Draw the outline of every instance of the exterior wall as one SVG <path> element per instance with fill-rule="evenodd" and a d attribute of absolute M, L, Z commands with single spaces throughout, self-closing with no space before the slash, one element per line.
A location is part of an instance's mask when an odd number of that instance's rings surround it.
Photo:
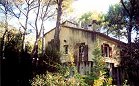
<path fill-rule="evenodd" d="M 86 62 L 81 62 L 76 65 L 79 65 L 78 70 L 81 74 L 86 74 L 84 73 L 89 72 L 90 74 L 92 59 L 93 55 L 92 54 L 94 46 L 94 38 L 93 38 L 91 33 L 86 32 L 74 29 L 71 29 L 66 27 L 62 27 L 60 31 L 60 51 L 62 55 L 61 57 L 61 61 L 62 63 L 69 62 L 74 62 L 75 60 L 74 56 L 76 52 L 76 56 L 80 57 L 79 56 L 78 51 L 79 51 L 79 47 L 75 47 L 77 46 L 77 43 L 85 43 L 85 45 L 88 45 L 88 62 L 84 63 Z M 50 41 L 54 38 L 54 34 L 55 30 L 52 30 L 46 34 L 45 37 L 45 46 L 47 46 L 49 41 Z M 64 50 L 64 45 L 68 45 L 68 54 L 64 54 L 65 48 Z"/>
<path fill-rule="evenodd" d="M 65 60 L 65 56 L 68 57 L 69 57 L 69 56 L 74 54 L 77 50 L 75 47 L 77 43 L 86 43 L 84 44 L 88 45 L 88 61 L 92 61 L 92 59 L 93 55 L 92 55 L 94 47 L 95 47 L 94 45 L 95 41 L 94 43 L 94 37 L 92 37 L 92 34 L 87 32 L 82 31 L 74 29 L 70 29 L 70 28 L 63 27 L 60 31 L 60 51 L 63 55 L 64 56 L 62 60 L 62 62 L 66 62 L 70 60 L 67 60 L 71 58 L 66 58 Z M 45 46 L 49 45 L 48 44 L 48 42 L 50 42 L 53 38 L 54 40 L 54 35 L 55 31 L 54 29 L 52 30 L 45 35 Z M 64 55 L 64 45 L 68 45 L 69 47 L 69 53 L 70 55 Z M 66 42 L 63 41 L 66 40 Z"/>
<path fill-rule="evenodd" d="M 69 45 L 69 53 L 72 54 L 73 54 L 77 51 L 79 50 L 75 47 L 77 43 L 85 43 L 85 45 L 88 45 L 88 61 L 92 61 L 92 56 L 93 58 L 92 52 L 93 54 L 94 44 L 93 45 L 94 41 L 92 40 L 95 40 L 91 38 L 93 38 L 91 33 L 85 32 L 80 30 L 72 29 L 64 27 L 64 28 L 61 29 L 60 36 L 60 42 L 61 46 L 60 44 L 60 49 L 63 54 L 64 50 L 64 47 L 62 46 L 67 45 Z M 66 40 L 66 42 L 63 41 Z"/>
<path fill-rule="evenodd" d="M 120 61 L 120 49 L 118 47 L 119 44 L 118 43 L 111 40 L 109 40 L 104 37 L 97 35 L 97 40 L 100 47 L 101 49 L 101 45 L 106 44 L 108 44 L 112 49 L 112 57 L 111 58 L 109 57 L 103 57 L 105 58 L 105 62 L 112 63 L 114 63 L 114 66 L 117 67 L 119 65 Z"/>
<path fill-rule="evenodd" d="M 93 42 L 91 32 L 90 34 L 87 32 L 79 31 L 81 30 L 72 29 L 64 27 L 64 28 L 61 29 L 60 34 L 60 50 L 62 54 L 63 52 L 63 57 L 62 55 L 61 60 L 64 64 L 64 62 L 71 62 L 75 61 L 75 59 L 79 57 L 79 47 L 76 45 L 79 43 L 85 43 L 85 45 L 88 45 L 88 59 L 87 57 L 88 61 L 86 63 L 86 61 L 81 62 L 77 61 L 76 64 L 77 68 L 79 73 L 85 75 L 83 74 L 87 74 L 87 72 L 90 73 L 91 69 L 91 62 L 88 62 L 93 60 L 92 59 L 92 55 L 93 57 L 92 53 L 94 46 L 93 47 Z M 65 45 L 68 45 L 69 50 L 68 51 L 69 54 L 64 54 L 64 52 L 65 50 L 63 46 Z M 66 40 L 66 42 L 63 41 Z M 75 55 L 76 53 L 76 57 Z"/>
<path fill-rule="evenodd" d="M 60 51 L 62 55 L 61 58 L 60 57 L 62 63 L 69 62 L 73 62 L 77 63 L 76 64 L 77 68 L 80 74 L 86 74 L 87 72 L 90 73 L 93 60 L 91 59 L 95 56 L 93 56 L 93 52 L 97 45 L 98 46 L 101 48 L 101 45 L 104 43 L 109 45 L 112 49 L 112 58 L 107 57 L 103 57 L 105 58 L 105 62 L 112 63 L 114 63 L 115 68 L 116 66 L 120 64 L 119 63 L 120 59 L 119 60 L 120 55 L 119 54 L 118 43 L 111 40 L 105 37 L 101 36 L 97 34 L 97 35 L 92 33 L 91 31 L 82 30 L 75 28 L 63 26 L 60 30 Z M 79 60 L 76 60 L 78 62 L 75 62 L 75 60 L 76 59 L 77 59 L 78 56 L 79 58 L 79 48 L 78 44 L 80 43 L 85 43 L 85 45 L 88 45 L 88 56 L 87 61 L 83 61 L 79 62 Z M 49 41 L 50 42 L 53 38 L 54 40 L 54 37 L 55 29 L 52 30 L 45 35 L 45 45 L 47 46 Z M 65 47 L 63 46 L 68 45 L 68 54 L 63 53 L 65 52 Z"/>
<path fill-rule="evenodd" d="M 47 45 L 48 47 L 48 42 L 50 42 L 53 38 L 54 40 L 54 37 L 55 29 L 52 29 L 52 30 L 46 33 L 45 36 L 45 44 L 44 42 L 46 48 Z"/>

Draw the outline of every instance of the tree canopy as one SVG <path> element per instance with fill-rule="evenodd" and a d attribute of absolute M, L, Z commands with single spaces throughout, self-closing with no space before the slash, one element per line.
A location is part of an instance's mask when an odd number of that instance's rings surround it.
<path fill-rule="evenodd" d="M 123 30 L 124 26 L 125 28 L 127 24 L 126 25 L 127 22 L 126 17 L 126 13 L 124 11 L 123 7 L 119 4 L 114 4 L 116 5 L 111 5 L 109 8 L 108 13 L 104 15 L 104 26 L 107 31 L 106 32 L 107 35 L 111 34 L 115 36 L 114 37 L 120 40 L 122 36 L 126 36 L 126 30 Z"/>
<path fill-rule="evenodd" d="M 80 17 L 78 22 L 81 23 L 81 27 L 86 28 L 89 26 L 87 25 L 91 25 L 95 23 L 97 25 L 93 25 L 96 26 L 92 28 L 95 29 L 97 29 L 101 27 L 102 25 L 101 24 L 103 20 L 103 14 L 100 13 L 96 11 L 92 11 L 94 12 L 89 12 L 85 13 L 82 15 L 80 16 L 82 17 Z"/>
<path fill-rule="evenodd" d="M 126 16 L 127 18 L 127 31 L 128 39 L 128 43 L 131 44 L 131 32 L 135 29 L 137 32 L 138 30 L 138 26 L 139 24 L 138 23 L 139 19 L 138 21 L 139 17 L 138 19 L 139 11 L 139 5 L 138 0 L 121 0 L 121 3 L 124 9 L 127 14 Z"/>

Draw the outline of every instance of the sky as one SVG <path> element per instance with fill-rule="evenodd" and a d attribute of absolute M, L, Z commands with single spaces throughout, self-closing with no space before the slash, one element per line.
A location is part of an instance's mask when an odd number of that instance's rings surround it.
<path fill-rule="evenodd" d="M 79 18 L 82 14 L 92 11 L 90 12 L 96 11 L 102 13 L 107 13 L 108 10 L 110 5 L 113 5 L 117 3 L 120 3 L 120 0 L 76 0 L 72 3 L 71 7 L 72 5 L 73 12 L 71 13 L 69 19 L 70 17 L 73 18 Z M 50 22 L 49 21 L 47 25 L 51 26 L 44 31 L 46 32 L 55 27 L 55 23 Z M 126 40 L 128 39 L 124 38 L 122 39 L 121 40 L 121 41 L 126 42 L 128 41 Z M 134 39 L 136 35 L 134 34 L 132 34 L 132 39 Z M 134 31 L 133 33 L 135 33 Z"/>
<path fill-rule="evenodd" d="M 95 11 L 103 13 L 107 13 L 107 12 L 109 8 L 109 6 L 114 4 L 119 3 L 120 0 L 74 0 L 74 1 L 71 6 L 73 10 L 73 11 L 69 16 L 68 14 L 69 19 L 70 17 L 73 18 L 78 18 L 83 14 L 87 12 L 88 12 L 92 11 L 91 12 Z M 45 33 L 46 32 L 47 32 L 53 28 L 54 28 L 56 24 L 55 25 L 55 21 L 48 21 L 50 22 L 46 22 L 45 26 L 46 25 Z M 11 22 L 11 25 L 13 25 L 16 23 L 12 21 L 14 20 L 9 21 Z M 16 21 L 15 18 L 14 21 Z"/>
<path fill-rule="evenodd" d="M 100 12 L 105 13 L 108 11 L 109 7 L 109 6 L 114 4 L 119 3 L 120 0 L 77 0 L 73 2 L 72 7 L 74 11 L 74 13 L 73 11 L 74 15 L 78 16 L 77 15 L 79 16 L 84 13 L 91 11 L 96 11 Z"/>
<path fill-rule="evenodd" d="M 74 0 L 74 1 L 71 6 L 73 10 L 73 12 L 69 15 L 66 17 L 73 18 L 78 18 L 83 14 L 87 12 L 94 11 L 100 12 L 103 13 L 107 13 L 107 12 L 109 8 L 109 6 L 114 4 L 119 3 L 120 0 Z M 55 27 L 55 22 L 49 21 L 51 22 L 47 22 L 49 26 L 45 31 L 46 32 Z M 49 28 L 51 29 L 48 29 Z"/>
<path fill-rule="evenodd" d="M 74 1 L 71 6 L 73 10 L 73 12 L 69 13 L 71 14 L 67 16 L 67 20 L 69 18 L 78 18 L 83 14 L 90 11 L 95 11 L 103 13 L 106 13 L 108 10 L 110 5 L 111 5 L 115 4 L 119 2 L 119 0 L 74 0 Z M 47 32 L 51 29 L 55 27 L 56 23 L 55 25 L 55 21 L 48 21 L 50 22 L 46 22 L 45 26 L 46 28 L 45 32 Z M 14 20 L 12 20 L 10 21 L 11 25 L 13 25 L 16 23 L 12 21 Z M 17 21 L 15 18 L 14 21 Z M 33 16 L 32 17 L 34 20 Z"/>

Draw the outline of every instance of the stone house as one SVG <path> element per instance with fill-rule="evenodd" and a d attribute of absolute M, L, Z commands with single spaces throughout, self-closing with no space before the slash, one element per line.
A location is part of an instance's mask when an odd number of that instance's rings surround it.
<path fill-rule="evenodd" d="M 61 58 L 60 58 L 62 63 L 64 63 L 74 61 L 75 64 L 79 73 L 85 75 L 83 74 L 87 74 L 91 72 L 91 68 L 93 65 L 93 60 L 92 58 L 94 57 L 93 52 L 96 47 L 98 47 L 101 49 L 102 55 L 105 61 L 108 65 L 108 67 L 111 75 L 112 73 L 113 75 L 112 68 L 118 67 L 120 62 L 120 45 L 124 44 L 124 43 L 120 41 L 110 37 L 102 33 L 94 31 L 89 29 L 89 30 L 81 28 L 80 28 L 75 24 L 73 24 L 69 22 L 65 22 L 61 25 L 60 32 L 60 51 L 62 54 Z M 45 34 L 45 46 L 47 46 L 52 42 L 54 38 L 55 28 Z M 114 74 L 116 74 L 115 72 Z"/>

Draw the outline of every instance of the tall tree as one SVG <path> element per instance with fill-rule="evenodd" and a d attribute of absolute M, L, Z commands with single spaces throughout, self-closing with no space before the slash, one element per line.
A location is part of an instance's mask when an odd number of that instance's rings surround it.
<path fill-rule="evenodd" d="M 5 38 L 5 37 L 8 31 L 8 11 L 10 4 L 8 3 L 11 3 L 7 0 L 4 1 L 2 0 L 0 2 L 0 10 L 1 14 L 4 14 L 4 19 L 5 17 L 3 25 L 1 22 L 2 28 L 4 28 L 4 33 L 2 35 L 1 44 L 0 47 L 1 45 L 0 54 L 0 59 L 3 58 L 4 54 Z"/>
<path fill-rule="evenodd" d="M 67 9 L 70 5 L 72 1 L 73 0 L 56 0 L 57 10 L 57 14 L 56 27 L 54 37 L 54 42 L 56 51 L 59 51 L 60 49 L 60 41 L 59 36 L 60 30 L 61 18 L 63 10 Z"/>
<path fill-rule="evenodd" d="M 139 20 L 138 21 L 139 17 L 138 19 L 139 11 L 139 5 L 138 0 L 121 0 L 121 3 L 123 7 L 127 14 L 128 24 L 127 30 L 128 38 L 128 43 L 131 44 L 131 33 L 133 29 L 133 28 L 135 25 Z"/>
<path fill-rule="evenodd" d="M 23 27 L 23 35 L 22 50 L 24 50 L 25 46 L 25 41 L 27 33 L 28 35 L 28 30 L 30 27 L 31 25 L 31 29 L 32 27 L 35 31 L 36 36 L 35 39 L 34 47 L 32 51 L 33 53 L 36 52 L 37 48 L 36 50 L 37 41 L 39 38 L 41 34 L 42 28 L 44 29 L 44 22 L 55 14 L 54 13 L 52 10 L 51 8 L 50 10 L 50 5 L 52 5 L 52 1 L 54 0 L 11 0 L 13 1 L 9 4 L 13 6 L 9 7 L 9 5 L 7 11 L 10 12 L 11 15 L 18 20 L 18 21 L 20 25 L 22 29 Z"/>
<path fill-rule="evenodd" d="M 60 24 L 62 13 L 62 4 L 63 0 L 56 0 L 57 6 L 57 16 L 56 27 L 54 36 L 54 40 L 55 48 L 58 52 L 60 49 L 60 41 L 59 37 L 60 29 Z"/>
<path fill-rule="evenodd" d="M 34 22 L 29 24 L 32 26 L 33 29 L 34 27 L 35 31 L 36 34 L 34 46 L 32 52 L 33 55 L 37 55 L 38 53 L 38 39 L 40 38 L 42 31 L 44 34 L 44 28 L 45 30 L 44 23 L 45 21 L 51 17 L 53 17 L 55 13 L 55 10 L 54 12 L 50 11 L 53 10 L 49 8 L 51 8 L 52 0 L 40 1 L 42 0 L 36 0 L 36 5 L 37 5 L 39 6 L 34 9 L 35 14 L 34 12 L 35 16 L 35 21 L 32 21 Z M 42 35 L 44 35 L 43 33 Z M 43 46 L 42 47 L 43 49 Z"/>
<path fill-rule="evenodd" d="M 119 4 L 114 4 L 116 5 L 111 5 L 109 8 L 108 13 L 104 15 L 104 26 L 106 29 L 106 33 L 108 36 L 111 32 L 113 36 L 114 34 L 114 37 L 118 38 L 120 40 L 121 37 L 124 36 L 125 36 L 125 31 L 123 31 L 123 27 L 127 26 L 126 25 L 126 15 L 124 11 L 122 6 Z"/>
<path fill-rule="evenodd" d="M 27 38 L 25 38 L 27 34 L 28 25 L 30 24 L 28 24 L 29 20 L 29 16 L 32 10 L 36 8 L 37 7 L 39 6 L 34 5 L 35 1 L 36 0 L 12 0 L 12 4 L 11 2 L 12 6 L 8 11 L 12 14 L 10 15 L 12 15 L 17 19 L 19 23 L 23 30 L 23 32 L 22 36 L 23 34 L 22 39 L 23 39 L 22 42 L 22 50 L 24 50 L 25 46 L 25 39 Z M 23 21 L 25 22 L 20 22 Z"/>
<path fill-rule="evenodd" d="M 138 19 L 139 11 L 139 5 L 138 0 L 121 0 L 121 3 L 123 7 L 127 14 L 127 21 L 128 19 L 127 26 L 128 42 L 129 46 L 128 44 L 124 49 L 123 47 L 123 52 L 120 54 L 123 54 L 121 59 L 121 66 L 122 64 L 124 71 L 125 69 L 125 74 L 127 74 L 127 78 L 130 85 L 137 86 L 139 83 L 138 75 L 139 77 L 138 73 L 139 75 L 138 69 L 139 71 L 138 62 L 138 58 L 137 58 L 139 54 L 138 53 L 138 48 L 139 50 L 138 45 L 139 47 L 138 39 L 135 39 L 137 40 L 133 43 L 131 43 L 131 33 L 134 29 L 137 30 L 138 28 L 139 23 L 138 25 L 139 17 Z"/>

